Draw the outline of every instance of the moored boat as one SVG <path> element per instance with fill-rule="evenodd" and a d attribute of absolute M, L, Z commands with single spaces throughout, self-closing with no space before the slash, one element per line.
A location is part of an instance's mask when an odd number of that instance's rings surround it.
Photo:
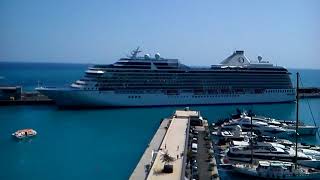
<path fill-rule="evenodd" d="M 294 163 L 289 162 L 275 161 L 259 161 L 258 165 L 248 164 L 237 164 L 233 165 L 233 170 L 236 172 L 250 176 L 262 178 L 267 179 L 319 179 L 320 177 L 320 171 L 312 168 L 308 168 L 300 166 L 295 166 Z"/>
<path fill-rule="evenodd" d="M 301 154 L 305 151 L 312 154 L 317 154 L 317 151 L 313 150 L 298 149 L 298 141 L 299 109 L 299 94 L 297 93 L 296 115 L 295 132 L 295 155 L 294 159 L 292 159 L 294 163 L 290 162 L 275 161 L 269 160 L 263 161 L 259 161 L 258 165 L 253 164 L 253 160 L 254 154 L 253 147 L 251 144 L 251 151 L 250 164 L 234 164 L 232 169 L 236 172 L 247 175 L 255 177 L 270 179 L 320 179 L 320 171 L 313 168 L 297 165 L 303 160 L 302 164 L 309 165 L 313 165 L 317 164 L 318 160 L 314 159 L 309 160 L 305 160 L 301 158 Z M 297 73 L 297 91 L 299 88 L 299 73 Z M 303 163 L 305 161 L 307 163 Z M 316 163 L 312 162 L 315 161 Z M 252 115 L 251 118 L 252 121 Z"/>

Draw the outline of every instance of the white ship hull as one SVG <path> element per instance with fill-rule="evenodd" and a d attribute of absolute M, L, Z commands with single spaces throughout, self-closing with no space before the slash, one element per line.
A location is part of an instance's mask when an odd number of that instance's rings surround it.
<path fill-rule="evenodd" d="M 113 91 L 82 90 L 69 88 L 67 89 L 45 88 L 37 88 L 37 90 L 55 101 L 58 106 L 71 106 L 104 107 L 111 107 L 116 106 L 120 107 L 149 106 L 168 106 L 191 105 L 202 105 L 225 104 L 240 104 L 263 103 L 271 103 L 290 102 L 295 101 L 295 94 L 286 92 L 270 93 L 269 92 L 256 94 L 252 93 L 234 94 L 219 94 L 197 95 L 190 93 L 175 95 L 169 95 L 158 93 L 142 94 L 132 94 L 116 93 Z"/>

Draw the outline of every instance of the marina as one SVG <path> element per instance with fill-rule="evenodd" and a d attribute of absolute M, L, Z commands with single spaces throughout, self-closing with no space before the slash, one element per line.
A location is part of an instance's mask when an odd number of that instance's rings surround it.
<path fill-rule="evenodd" d="M 4 173 L 0 174 L 1 179 L 7 179 L 10 177 L 14 179 L 20 179 L 35 173 L 44 165 L 48 168 L 42 170 L 44 174 L 39 174 L 33 175 L 34 179 L 41 179 L 45 178 L 46 174 L 51 172 L 50 169 L 56 169 L 57 173 L 52 177 L 70 178 L 87 179 L 95 175 L 96 177 L 110 179 L 128 179 L 132 174 L 148 145 L 159 127 L 161 119 L 172 116 L 176 109 L 182 109 L 178 107 L 138 108 L 117 109 L 81 110 L 66 110 L 62 111 L 50 105 L 51 106 L 4 106 L 0 108 L 2 125 L 0 127 L 0 146 L 3 147 L 0 156 L 3 160 L 11 163 L 1 167 Z M 295 104 L 262 104 L 254 106 L 254 113 L 278 119 L 289 119 L 293 120 L 295 117 Z M 252 109 L 252 105 L 232 105 L 230 106 L 199 106 L 191 107 L 192 110 L 200 111 L 202 116 L 207 118 L 209 124 L 216 123 L 219 119 L 228 117 L 235 112 L 236 108 Z M 11 133 L 27 127 L 31 127 L 37 130 L 40 135 L 30 141 L 16 143 L 11 137 Z M 313 124 L 311 116 L 305 98 L 300 101 L 301 107 L 301 119 L 306 124 Z M 239 176 L 220 168 L 219 163 L 220 159 L 216 158 L 221 179 L 242 179 Z M 320 139 L 316 136 L 306 136 L 298 138 L 300 143 L 320 145 Z M 309 101 L 314 112 L 319 108 L 319 102 L 316 98 Z M 146 153 L 149 161 L 151 156 L 151 152 Z M 214 149 L 220 147 L 213 145 Z M 51 153 L 51 157 L 46 155 Z M 138 132 L 137 129 L 143 129 Z"/>
<path fill-rule="evenodd" d="M 315 133 L 306 133 L 304 125 L 299 124 L 299 94 L 297 94 L 296 107 L 296 122 L 292 122 L 295 128 L 293 134 L 289 131 L 281 131 L 282 137 L 286 137 L 288 139 L 295 139 L 295 143 L 293 143 L 288 140 L 277 140 L 275 136 L 279 134 L 280 130 L 261 129 L 264 127 L 275 127 L 285 121 L 280 122 L 270 118 L 261 117 L 257 118 L 252 112 L 248 113 L 247 119 L 251 123 L 236 123 L 236 128 L 232 128 L 233 133 L 227 133 L 224 131 L 232 129 L 230 128 L 225 129 L 224 123 L 217 125 L 212 123 L 212 135 L 214 135 L 216 140 L 215 144 L 221 146 L 216 149 L 217 157 L 220 161 L 221 167 L 227 167 L 231 168 L 233 172 L 257 178 L 276 179 L 316 179 L 320 178 L 320 160 L 318 156 L 320 152 L 318 147 L 314 145 L 310 146 L 315 148 L 312 151 L 309 147 L 299 144 L 298 143 L 299 132 L 302 132 L 301 136 L 306 135 L 313 136 L 318 134 L 318 127 L 312 127 L 315 129 Z M 238 113 L 239 115 L 231 116 L 241 119 L 236 121 L 242 122 L 246 114 Z M 243 135 L 241 131 L 244 128 L 248 128 L 247 131 L 250 131 L 250 134 Z M 299 73 L 297 73 L 297 83 L 296 88 L 299 89 Z M 226 134 L 233 134 L 233 136 L 226 136 Z M 268 136 L 271 131 L 274 135 Z M 300 127 L 303 131 L 298 131 Z M 238 139 L 241 137 L 240 141 L 233 139 Z M 259 139 L 255 134 L 259 135 Z M 283 136 L 283 134 L 287 134 L 287 136 Z M 312 126 L 305 126 L 309 128 Z M 231 121 L 233 124 L 235 121 Z"/>
<path fill-rule="evenodd" d="M 188 150 L 196 154 L 190 162 L 181 155 L 179 160 L 176 156 L 178 151 L 174 148 L 168 151 L 169 157 L 173 158 L 173 162 L 169 163 L 173 168 L 172 172 L 161 176 L 164 165 L 162 154 L 166 151 L 158 154 L 159 149 L 163 149 L 167 144 L 162 143 L 168 139 L 174 140 L 183 131 L 173 131 L 170 137 L 165 138 L 169 121 L 174 116 L 176 109 L 181 109 L 181 107 L 165 107 L 133 109 L 109 110 L 66 110 L 62 111 L 56 108 L 54 103 L 45 96 L 27 89 L 27 92 L 21 91 L 13 85 L 11 88 L 19 91 L 14 98 L 7 97 L 10 104 L 3 104 L 2 109 L 6 111 L 5 109 L 17 108 L 18 112 L 9 116 L 6 114 L 3 118 L 8 120 L 17 117 L 21 114 L 20 125 L 11 125 L 4 129 L 9 134 L 19 129 L 30 127 L 34 128 L 42 134 L 36 138 L 23 138 L 23 141 L 19 140 L 20 146 L 33 145 L 28 147 L 36 151 L 32 146 L 39 149 L 34 143 L 39 142 L 45 146 L 52 147 L 47 141 L 51 137 L 46 133 L 50 133 L 50 129 L 45 129 L 37 124 L 43 121 L 46 123 L 56 121 L 50 118 L 60 119 L 66 122 L 60 127 L 60 131 L 74 139 L 78 138 L 79 133 L 86 134 L 93 134 L 95 132 L 84 129 L 79 132 L 79 127 L 73 130 L 74 138 L 71 131 L 67 131 L 62 127 L 68 124 L 69 118 L 71 116 L 78 121 L 84 123 L 81 119 L 86 119 L 88 125 L 93 127 L 93 122 L 99 126 L 109 129 L 109 124 L 101 124 L 97 119 L 107 116 L 108 122 L 112 121 L 112 127 L 121 127 L 127 134 L 131 134 L 130 140 L 121 139 L 124 144 L 118 144 L 118 136 L 115 130 L 110 132 L 114 135 L 107 139 L 104 150 L 111 153 L 109 143 L 116 144 L 117 149 L 130 149 L 130 152 L 126 150 L 124 154 L 114 154 L 116 159 L 112 159 L 101 150 L 101 153 L 97 153 L 97 157 L 93 158 L 94 161 L 86 160 L 87 163 L 94 163 L 105 164 L 98 159 L 102 157 L 108 158 L 108 161 L 117 162 L 117 159 L 127 159 L 130 163 L 126 166 L 118 164 L 118 166 L 127 167 L 127 173 L 120 174 L 101 174 L 109 170 L 102 168 L 98 171 L 91 168 L 90 172 L 84 169 L 81 177 L 86 177 L 91 172 L 96 171 L 102 177 L 107 177 L 113 179 L 159 179 L 168 177 L 172 178 L 181 179 L 184 174 L 190 178 L 199 179 L 206 179 L 210 178 L 219 179 L 240 179 L 234 169 L 230 171 L 230 162 L 234 162 L 239 164 L 248 164 L 251 160 L 249 139 L 251 135 L 250 128 L 242 128 L 238 131 L 232 131 L 238 127 L 236 126 L 220 132 L 220 136 L 231 144 L 233 149 L 240 148 L 247 148 L 242 154 L 232 158 L 225 153 L 227 146 L 222 146 L 214 140 L 210 143 L 203 139 L 208 139 L 210 134 L 213 137 L 219 134 L 207 133 L 208 129 L 204 128 L 205 126 L 199 128 L 189 127 L 189 136 L 183 136 L 188 140 L 184 149 L 184 155 L 188 154 Z M 236 109 L 251 110 L 257 115 L 253 117 L 255 123 L 262 124 L 271 124 L 273 129 L 279 130 L 285 135 L 294 136 L 295 120 L 295 103 L 279 104 L 257 104 L 253 105 L 247 104 L 223 106 L 199 106 L 193 107 L 196 111 L 209 117 L 207 124 L 215 123 L 219 124 L 220 120 L 229 117 L 231 119 Z M 319 142 L 316 128 L 312 119 L 314 119 L 307 110 L 311 103 L 311 107 L 317 107 L 318 98 L 301 98 L 303 108 L 302 111 L 301 123 L 299 123 L 300 134 L 298 148 L 299 156 L 298 165 L 306 167 L 303 169 L 313 168 L 317 169 L 320 168 Z M 294 142 L 286 136 L 276 138 L 259 136 L 262 133 L 254 132 L 252 137 L 260 139 L 254 147 L 254 157 L 257 162 L 267 160 L 269 163 L 270 158 L 266 157 L 261 158 L 257 156 L 257 152 L 261 151 L 261 147 L 275 148 L 274 153 L 285 152 L 290 154 L 279 159 L 283 162 L 290 163 L 294 157 Z M 66 154 L 62 155 L 60 161 L 65 161 L 66 156 L 74 159 L 65 165 L 70 169 L 82 169 L 78 166 L 74 167 L 73 161 L 76 161 L 84 155 L 82 151 L 81 157 L 73 154 Z M 145 131 L 137 132 L 131 128 L 142 128 L 142 121 L 149 135 L 145 137 L 143 141 L 140 140 L 146 132 Z M 136 143 L 141 141 L 138 149 L 128 147 L 126 144 L 131 144 L 131 140 Z M 59 117 L 51 116 L 44 117 L 43 111 L 48 111 L 54 114 L 62 114 Z M 82 140 L 75 144 L 77 151 L 83 147 L 83 142 Z M 114 116 L 121 122 L 127 123 L 127 125 L 119 124 L 115 123 Z M 46 157 L 43 162 L 53 162 L 56 160 Z M 19 164 L 14 167 L 8 166 L 9 169 L 21 168 L 23 164 Z M 39 115 L 32 114 L 32 110 L 40 109 Z M 195 129 L 197 133 L 196 137 L 190 136 L 190 134 Z M 100 134 L 94 137 L 96 139 L 106 139 Z M 65 140 L 60 139 L 58 143 L 68 143 L 68 138 Z M 130 119 L 139 119 L 140 123 L 131 122 Z M 96 146 L 88 140 L 84 144 Z M 61 151 L 65 151 L 63 147 L 69 147 L 65 144 L 61 145 Z M 250 119 L 247 114 L 242 114 L 244 119 Z M 89 118 L 86 113 L 93 115 L 96 119 Z M 156 119 L 162 119 L 160 127 Z M 25 153 L 31 155 L 28 149 L 24 149 Z M 54 168 L 59 169 L 55 164 L 49 164 Z M 105 166 L 113 169 L 114 164 Z M 124 112 L 123 116 L 119 116 L 119 111 Z M 178 144 L 182 154 L 182 149 L 183 145 Z M 41 117 L 42 120 L 38 119 L 35 121 L 34 117 Z M 52 133 L 59 137 L 54 129 Z M 144 116 L 145 112 L 148 112 L 149 116 Z M 275 154 L 270 154 L 270 157 L 275 157 Z M 23 109 L 30 109 L 30 111 L 23 111 Z M 131 114 L 129 118 L 124 114 Z M 224 162 L 228 156 L 228 163 Z M 18 159 L 27 159 L 23 156 Z M 100 151 L 93 148 L 96 153 Z M 84 128 L 79 123 L 80 129 Z M 50 103 L 46 103 L 46 99 L 50 101 Z M 8 105 L 20 105 L 18 106 L 6 106 Z M 43 137 L 47 139 L 45 144 L 44 140 Z M 31 103 L 24 103 L 28 101 L 29 99 Z M 176 142 L 174 143 L 183 142 L 181 140 Z M 26 117 L 28 121 L 23 121 Z M 35 122 L 31 126 L 30 122 Z M 300 131 L 303 126 L 304 131 Z M 154 133 L 154 137 L 149 139 Z M 112 115 L 106 116 L 106 113 Z M 153 121 L 157 122 L 155 126 Z M 30 157 L 36 158 L 36 155 Z M 21 170 L 14 170 L 19 171 L 24 174 Z M 9 127 L 17 127 L 14 129 Z M 254 167 L 258 167 L 256 163 Z M 41 99 L 45 100 L 42 103 Z M 227 140 L 232 138 L 232 141 Z M 0 139 L 0 144 L 3 143 Z M 32 173 L 32 170 L 27 171 Z M 272 158 L 273 161 L 277 160 Z M 138 112 L 137 114 L 132 112 Z M 73 121 L 73 124 L 77 122 Z"/>

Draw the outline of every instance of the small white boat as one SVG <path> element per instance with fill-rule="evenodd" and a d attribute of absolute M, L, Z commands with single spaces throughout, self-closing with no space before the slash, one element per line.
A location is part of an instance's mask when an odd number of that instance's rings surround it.
<path fill-rule="evenodd" d="M 231 127 L 231 130 L 224 130 L 223 128 L 219 128 L 218 133 L 217 131 L 217 135 L 220 139 L 231 140 L 249 140 L 247 139 L 251 138 L 251 133 L 253 137 L 256 138 L 256 135 L 253 131 L 252 133 L 248 132 L 243 132 L 241 127 L 240 125 L 236 125 Z"/>
<path fill-rule="evenodd" d="M 19 139 L 22 139 L 35 136 L 36 134 L 37 136 L 37 132 L 35 130 L 31 129 L 21 129 L 23 130 L 19 130 L 13 133 L 12 132 L 12 136 L 13 136 Z"/>

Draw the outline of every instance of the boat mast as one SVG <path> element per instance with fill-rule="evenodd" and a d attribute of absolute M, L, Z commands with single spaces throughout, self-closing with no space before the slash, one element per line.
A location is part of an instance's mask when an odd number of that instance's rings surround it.
<path fill-rule="evenodd" d="M 250 137 L 251 143 L 250 142 L 251 149 L 251 164 L 253 164 L 253 129 L 252 120 L 252 116 L 251 109 L 249 113 L 250 113 L 249 116 L 250 114 L 251 124 L 251 139 Z"/>
<path fill-rule="evenodd" d="M 296 87 L 296 132 L 295 137 L 296 139 L 295 155 L 295 168 L 297 168 L 298 152 L 298 131 L 299 115 L 299 72 L 297 72 L 296 75 L 296 84 L 297 82 Z"/>

